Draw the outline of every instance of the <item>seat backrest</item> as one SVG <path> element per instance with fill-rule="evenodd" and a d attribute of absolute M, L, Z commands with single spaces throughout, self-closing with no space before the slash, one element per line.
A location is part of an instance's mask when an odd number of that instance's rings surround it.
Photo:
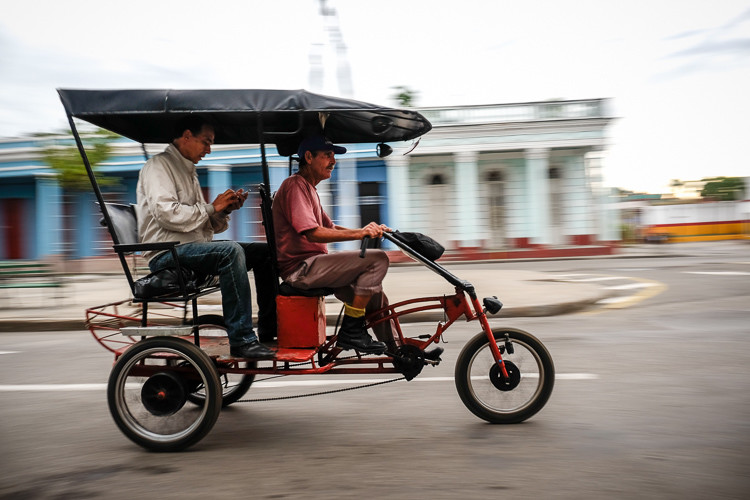
<path fill-rule="evenodd" d="M 134 244 L 138 243 L 138 227 L 135 209 L 135 205 L 131 204 L 125 204 L 109 203 L 105 202 L 105 208 L 112 223 L 112 227 L 107 227 L 115 244 Z M 102 225 L 106 225 L 104 220 L 102 220 Z"/>
<path fill-rule="evenodd" d="M 266 238 L 271 258 L 273 271 L 276 278 L 273 283 L 278 284 L 279 280 L 279 273 L 278 268 L 275 235 L 272 214 L 272 204 L 273 200 L 271 195 L 264 184 L 260 184 L 258 187 L 261 200 L 260 208 L 261 207 L 262 222 L 265 230 Z"/>

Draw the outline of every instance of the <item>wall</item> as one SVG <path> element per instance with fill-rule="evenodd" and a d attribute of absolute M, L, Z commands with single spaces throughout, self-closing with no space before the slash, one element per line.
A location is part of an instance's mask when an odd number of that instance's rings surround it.
<path fill-rule="evenodd" d="M 748 223 L 747 202 L 717 202 L 707 203 L 647 206 L 642 209 L 642 223 L 644 227 L 644 237 L 653 238 L 659 235 L 667 238 L 671 242 L 711 241 L 743 238 L 744 225 Z"/>

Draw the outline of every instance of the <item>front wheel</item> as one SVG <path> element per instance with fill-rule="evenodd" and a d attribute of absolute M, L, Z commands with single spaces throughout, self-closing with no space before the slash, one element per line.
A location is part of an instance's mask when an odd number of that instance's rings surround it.
<path fill-rule="evenodd" d="M 511 328 L 493 329 L 493 336 L 502 354 L 510 380 L 505 380 L 493 356 L 487 336 L 483 331 L 470 340 L 461 352 L 456 363 L 455 374 L 455 382 L 459 396 L 467 408 L 477 416 L 491 423 L 509 424 L 522 422 L 540 411 L 550 397 L 554 385 L 555 373 L 551 356 L 542 343 L 532 335 L 524 331 Z M 510 343 L 512 349 L 506 349 L 506 343 Z"/>
<path fill-rule="evenodd" d="M 126 436 L 138 445 L 153 451 L 179 451 L 197 443 L 212 429 L 221 411 L 222 393 L 217 373 L 210 358 L 195 345 L 183 339 L 171 337 L 154 337 L 140 341 L 125 351 L 114 366 L 110 374 L 107 391 L 109 409 L 117 425 Z M 191 388 L 198 384 L 204 388 L 204 397 L 201 405 L 185 404 Z"/>

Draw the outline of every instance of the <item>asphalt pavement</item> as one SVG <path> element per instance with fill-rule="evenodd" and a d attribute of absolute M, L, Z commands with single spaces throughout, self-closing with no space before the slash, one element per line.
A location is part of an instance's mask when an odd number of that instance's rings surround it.
<path fill-rule="evenodd" d="M 123 273 L 105 273 L 64 276 L 64 287 L 57 289 L 25 289 L 3 290 L 0 299 L 0 331 L 47 331 L 84 329 L 85 311 L 89 308 L 128 299 L 131 295 Z M 473 284 L 479 297 L 496 296 L 505 304 L 498 317 L 549 316 L 569 313 L 589 307 L 608 296 L 607 291 L 601 287 L 590 283 L 556 281 L 546 273 L 527 270 L 503 269 L 495 266 L 491 269 L 478 270 L 475 266 L 451 263 L 445 266 L 456 276 Z M 383 284 L 390 301 L 394 303 L 416 297 L 450 295 L 454 289 L 441 277 L 417 263 L 393 265 Z M 668 257 L 689 254 L 696 244 L 660 244 L 623 246 L 615 255 L 591 257 L 575 257 L 605 259 L 655 257 Z M 202 297 L 200 304 L 205 312 L 220 313 L 220 294 L 216 293 Z M 401 321 L 430 321 L 442 319 L 442 311 L 431 311 L 402 317 Z M 329 296 L 326 309 L 330 325 L 339 313 L 341 304 Z"/>

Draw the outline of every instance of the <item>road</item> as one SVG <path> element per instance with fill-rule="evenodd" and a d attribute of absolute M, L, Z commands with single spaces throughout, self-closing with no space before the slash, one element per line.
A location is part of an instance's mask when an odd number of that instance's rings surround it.
<path fill-rule="evenodd" d="M 746 498 L 750 489 L 750 392 L 748 330 L 750 320 L 750 256 L 745 253 L 706 250 L 706 254 L 690 257 L 579 260 L 455 265 L 453 269 L 459 276 L 462 266 L 503 266 L 547 272 L 562 280 L 590 280 L 615 290 L 614 298 L 584 312 L 558 317 L 493 319 L 492 324 L 520 327 L 540 337 L 553 355 L 558 376 L 552 398 L 539 414 L 520 425 L 496 426 L 483 423 L 462 406 L 451 379 L 456 358 L 463 344 L 478 331 L 475 323 L 458 323 L 448 331 L 443 364 L 426 368 L 417 379 L 333 395 L 259 403 L 239 403 L 225 410 L 210 435 L 185 453 L 173 454 L 147 453 L 130 442 L 116 428 L 107 409 L 104 388 L 112 358 L 84 332 L 0 333 L 0 498 L 303 498 L 606 498 Z M 278 379 L 270 382 L 290 384 L 282 387 L 257 384 L 247 397 L 272 397 L 345 387 L 350 383 L 321 376 Z M 408 330 L 432 332 L 434 325 L 414 324 Z M 302 381 L 327 385 L 301 386 Z"/>

